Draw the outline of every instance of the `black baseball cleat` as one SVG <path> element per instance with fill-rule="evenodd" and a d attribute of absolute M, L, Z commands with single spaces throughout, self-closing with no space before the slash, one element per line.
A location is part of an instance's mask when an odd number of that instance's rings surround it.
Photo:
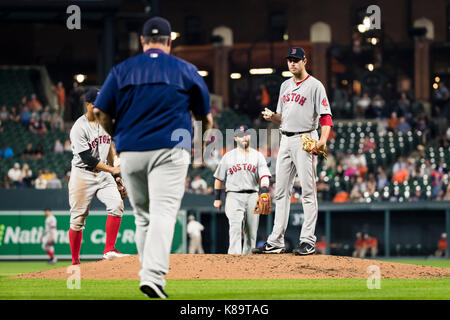
<path fill-rule="evenodd" d="M 151 282 L 147 282 L 142 284 L 141 283 L 140 290 L 144 293 L 150 298 L 159 298 L 164 299 L 168 298 L 168 296 L 164 291 L 162 287 L 158 285 Z"/>
<path fill-rule="evenodd" d="M 252 253 L 255 254 L 263 254 L 267 253 L 270 254 L 274 254 L 285 253 L 286 251 L 287 250 L 283 247 L 276 247 L 271 245 L 266 242 L 265 244 L 260 247 L 252 249 Z"/>
<path fill-rule="evenodd" d="M 310 255 L 315 253 L 315 246 L 312 245 L 305 242 L 300 244 L 299 248 L 294 249 L 293 252 L 294 255 Z"/>

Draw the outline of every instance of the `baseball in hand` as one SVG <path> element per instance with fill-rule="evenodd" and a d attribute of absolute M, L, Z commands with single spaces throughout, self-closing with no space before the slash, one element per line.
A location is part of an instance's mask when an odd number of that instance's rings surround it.
<path fill-rule="evenodd" d="M 270 120 L 273 115 L 273 112 L 267 108 L 266 107 L 264 111 L 262 111 L 262 116 L 263 114 L 264 119 L 269 120 Z"/>

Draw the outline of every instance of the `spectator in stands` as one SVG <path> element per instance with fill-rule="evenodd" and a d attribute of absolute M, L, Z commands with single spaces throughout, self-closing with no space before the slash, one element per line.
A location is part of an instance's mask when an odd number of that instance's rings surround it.
<path fill-rule="evenodd" d="M 205 180 L 201 178 L 201 176 L 200 174 L 196 174 L 191 184 L 191 188 L 193 189 L 194 193 L 199 194 L 206 194 L 207 190 L 207 184 Z"/>
<path fill-rule="evenodd" d="M 41 144 L 38 144 L 35 150 L 35 158 L 38 159 L 42 158 L 44 155 L 44 150 Z"/>
<path fill-rule="evenodd" d="M 4 175 L 2 178 L 1 184 L 0 188 L 7 189 L 11 189 L 11 183 L 7 175 Z"/>
<path fill-rule="evenodd" d="M 407 172 L 406 168 L 402 168 L 398 170 L 393 174 L 392 181 L 395 182 L 396 182 L 400 184 L 406 182 L 404 181 L 408 181 L 409 177 L 408 170 Z"/>
<path fill-rule="evenodd" d="M 65 90 L 61 81 L 57 83 L 57 86 L 52 88 L 55 93 L 57 96 L 57 104 L 58 110 L 57 108 L 56 113 L 58 113 L 61 117 L 64 113 L 65 107 L 65 101 L 66 97 Z"/>
<path fill-rule="evenodd" d="M 437 257 L 441 257 L 445 255 L 446 254 L 447 246 L 447 235 L 446 233 L 442 233 L 440 238 L 437 244 L 437 249 L 435 253 L 436 258 Z"/>
<path fill-rule="evenodd" d="M 373 173 L 370 173 L 367 182 L 367 192 L 368 192 L 370 196 L 374 194 L 376 192 L 377 188 L 376 189 L 377 183 L 377 182 Z"/>
<path fill-rule="evenodd" d="M 415 129 L 416 127 L 416 133 L 419 132 L 423 133 L 422 134 L 422 142 L 421 140 L 422 145 L 426 145 L 427 141 L 427 136 L 429 135 L 430 131 L 429 127 L 427 123 L 427 120 L 425 116 L 421 116 L 418 120 Z"/>
<path fill-rule="evenodd" d="M 55 113 L 52 115 L 51 122 L 51 129 L 55 131 L 64 131 L 64 121 L 61 115 Z"/>
<path fill-rule="evenodd" d="M 361 257 L 365 257 L 366 253 L 369 252 L 372 258 L 376 257 L 378 252 L 378 242 L 376 238 L 374 237 L 368 236 L 370 235 L 366 233 L 365 235 L 364 233 L 364 243 L 363 256 Z"/>
<path fill-rule="evenodd" d="M 357 232 L 356 235 L 356 240 L 354 246 L 354 250 L 352 254 L 353 257 L 360 257 L 361 259 L 363 252 L 364 254 L 364 241 L 362 237 L 362 233 L 361 232 Z"/>
<path fill-rule="evenodd" d="M 42 108 L 42 104 L 37 100 L 36 94 L 33 93 L 31 96 L 31 100 L 28 102 L 28 106 L 32 112 L 41 112 Z"/>
<path fill-rule="evenodd" d="M 397 131 L 402 133 L 406 133 L 411 130 L 411 127 L 409 123 L 407 122 L 405 117 L 400 117 L 397 126 Z"/>
<path fill-rule="evenodd" d="M 425 198 L 422 194 L 422 190 L 421 190 L 420 186 L 417 186 L 412 197 L 409 200 L 409 201 L 414 202 L 425 200 Z"/>
<path fill-rule="evenodd" d="M 433 171 L 433 167 L 432 167 L 430 159 L 426 158 L 428 159 L 425 159 L 425 163 L 421 165 L 421 176 L 426 176 L 430 177 Z"/>
<path fill-rule="evenodd" d="M 24 95 L 21 99 L 20 103 L 19 104 L 19 110 L 21 110 L 26 106 L 28 106 L 27 97 L 25 96 Z"/>
<path fill-rule="evenodd" d="M 47 187 L 47 180 L 45 179 L 44 178 L 42 174 L 40 174 L 37 179 L 36 179 L 34 183 L 35 189 L 40 189 L 38 190 L 46 189 Z"/>
<path fill-rule="evenodd" d="M 377 171 L 377 190 L 381 191 L 383 188 L 389 185 L 389 181 L 385 172 L 382 166 L 378 166 Z"/>
<path fill-rule="evenodd" d="M 40 115 L 40 118 L 47 130 L 50 130 L 51 128 L 51 124 L 52 116 L 50 106 L 46 105 L 44 109 Z"/>
<path fill-rule="evenodd" d="M 359 117 L 364 117 L 368 109 L 371 104 L 371 100 L 368 94 L 366 93 L 364 93 L 361 98 L 358 99 L 356 103 L 356 116 Z"/>
<path fill-rule="evenodd" d="M 69 95 L 69 99 L 71 108 L 71 119 L 74 121 L 78 119 L 83 113 L 83 103 L 81 100 L 82 95 L 83 97 L 84 90 L 81 85 L 80 87 L 77 82 L 73 82 L 73 87 Z"/>
<path fill-rule="evenodd" d="M 60 180 L 58 178 L 55 172 L 49 172 L 49 178 L 45 180 L 47 180 L 47 184 L 46 188 L 49 189 L 60 189 L 62 188 L 62 184 Z"/>
<path fill-rule="evenodd" d="M 336 203 L 341 203 L 348 202 L 349 200 L 349 194 L 344 190 L 339 190 L 341 191 L 337 192 L 333 199 L 333 202 Z"/>
<path fill-rule="evenodd" d="M 439 191 L 441 191 L 444 177 L 444 164 L 442 161 L 439 166 L 434 169 L 431 175 L 432 196 L 435 199 L 438 195 Z"/>
<path fill-rule="evenodd" d="M 23 185 L 26 187 L 32 187 L 33 180 L 33 176 L 32 171 L 27 163 L 25 163 L 22 168 Z"/>
<path fill-rule="evenodd" d="M 0 150 L 0 158 L 7 159 L 14 156 L 14 153 L 11 147 L 6 145 L 2 145 L 2 148 Z"/>
<path fill-rule="evenodd" d="M 29 125 L 29 129 L 32 133 L 40 135 L 45 135 L 47 132 L 47 130 L 45 126 L 39 118 L 37 113 L 33 112 L 30 121 Z"/>
<path fill-rule="evenodd" d="M 395 133 L 397 130 L 397 128 L 399 121 L 398 117 L 396 112 L 392 112 L 391 116 L 388 121 L 388 130 L 389 130 Z"/>
<path fill-rule="evenodd" d="M 380 94 L 376 94 L 373 99 L 371 105 L 370 112 L 370 116 L 374 118 L 378 118 L 382 115 L 384 107 L 385 107 L 385 101 Z"/>
<path fill-rule="evenodd" d="M 262 84 L 258 87 L 260 88 L 260 92 L 258 96 L 259 99 L 259 103 L 261 108 L 268 107 L 270 103 L 270 96 L 265 85 L 263 84 Z"/>
<path fill-rule="evenodd" d="M 9 114 L 9 119 L 10 121 L 17 122 L 21 121 L 21 119 L 20 115 L 17 111 L 16 107 L 13 106 L 11 109 L 11 110 Z"/>
<path fill-rule="evenodd" d="M 206 156 L 205 154 L 205 160 L 206 166 L 212 170 L 213 171 L 215 171 L 216 167 L 219 165 L 221 157 L 220 156 L 219 152 L 216 147 L 210 154 L 210 156 Z"/>
<path fill-rule="evenodd" d="M 355 202 L 362 202 L 364 199 L 364 193 L 367 192 L 367 185 L 365 181 L 364 181 L 362 177 L 358 176 L 355 184 L 354 184 L 352 189 L 350 193 L 350 201 Z"/>
<path fill-rule="evenodd" d="M 58 153 L 63 153 L 64 151 L 64 147 L 60 141 L 59 139 L 56 139 L 54 144 L 53 151 L 53 152 Z"/>
<path fill-rule="evenodd" d="M 398 157 L 397 161 L 394 165 L 392 171 L 394 175 L 398 170 L 402 169 L 406 169 L 406 164 L 403 157 L 401 156 L 399 157 Z"/>
<path fill-rule="evenodd" d="M 358 150 L 355 157 L 355 161 L 356 167 L 358 171 L 358 175 L 364 178 L 368 170 L 366 157 L 365 154 Z"/>
<path fill-rule="evenodd" d="M 185 181 L 185 191 L 188 193 L 193 193 L 193 191 L 191 187 L 191 179 L 189 175 L 187 175 Z"/>
<path fill-rule="evenodd" d="M 436 104 L 440 107 L 444 106 L 449 99 L 450 98 L 450 94 L 448 89 L 443 81 L 441 81 L 438 83 L 438 87 L 435 91 L 434 89 L 434 97 Z"/>
<path fill-rule="evenodd" d="M 1 119 L 0 122 L 0 132 L 1 134 L 4 130 L 3 126 L 1 125 L 3 124 Z"/>
<path fill-rule="evenodd" d="M 373 138 L 368 137 L 370 136 L 365 136 L 362 142 L 362 151 L 365 152 L 372 151 L 376 148 L 376 144 Z"/>
<path fill-rule="evenodd" d="M 21 158 L 24 159 L 32 159 L 36 158 L 36 152 L 33 148 L 33 147 L 32 143 L 28 143 L 25 150 L 21 153 Z"/>
<path fill-rule="evenodd" d="M 0 113 L 0 120 L 6 122 L 4 121 L 8 121 L 9 117 L 9 113 L 6 106 L 2 106 Z"/>
<path fill-rule="evenodd" d="M 64 152 L 72 152 L 71 144 L 70 139 L 66 139 L 65 143 L 64 144 Z"/>
<path fill-rule="evenodd" d="M 30 120 L 32 116 L 32 113 L 30 111 L 28 106 L 24 106 L 20 113 L 20 118 L 23 124 L 28 127 L 29 123 L 30 125 Z"/>
<path fill-rule="evenodd" d="M 14 167 L 9 170 L 8 173 L 8 177 L 12 183 L 12 185 L 16 188 L 22 187 L 22 172 L 20 169 L 20 164 L 16 162 L 14 165 Z"/>
<path fill-rule="evenodd" d="M 411 103 L 406 93 L 404 92 L 403 91 L 400 95 L 400 98 L 397 103 L 395 110 L 400 117 L 404 117 L 406 121 L 410 124 L 411 124 L 412 120 L 412 113 L 410 109 L 411 105 Z"/>

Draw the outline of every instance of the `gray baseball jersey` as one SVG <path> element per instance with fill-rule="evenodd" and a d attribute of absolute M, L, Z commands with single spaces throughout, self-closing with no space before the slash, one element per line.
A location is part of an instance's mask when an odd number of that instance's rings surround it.
<path fill-rule="evenodd" d="M 280 128 L 281 130 L 289 132 L 296 132 L 311 131 L 317 129 L 319 121 L 320 115 L 328 114 L 332 115 L 325 89 L 322 83 L 312 76 L 308 75 L 303 81 L 296 83 L 293 77 L 283 82 L 281 86 L 276 113 L 281 114 L 282 118 Z"/>
<path fill-rule="evenodd" d="M 99 124 L 90 123 L 85 114 L 77 119 L 70 132 L 70 137 L 73 154 L 72 166 L 84 168 L 88 166 L 80 159 L 79 153 L 87 150 L 91 150 L 91 155 L 95 158 L 100 160 L 101 162 L 106 163 L 111 144 L 111 138 Z"/>
<path fill-rule="evenodd" d="M 222 181 L 226 180 L 226 191 L 228 192 L 232 191 L 253 190 L 258 191 L 260 179 L 266 176 L 270 177 L 271 175 L 264 156 L 258 151 L 252 148 L 250 148 L 249 152 L 245 154 L 236 148 L 224 154 L 214 174 L 214 177 Z"/>

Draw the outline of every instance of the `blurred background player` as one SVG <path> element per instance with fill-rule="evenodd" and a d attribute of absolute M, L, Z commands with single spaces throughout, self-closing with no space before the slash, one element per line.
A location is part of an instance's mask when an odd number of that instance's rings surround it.
<path fill-rule="evenodd" d="M 438 248 L 435 252 L 435 256 L 437 257 L 441 257 L 445 255 L 447 248 L 447 233 L 442 233 L 437 245 Z"/>
<path fill-rule="evenodd" d="M 376 238 L 366 233 L 365 235 L 364 233 L 364 245 L 363 252 L 361 257 L 364 258 L 368 252 L 371 256 L 372 257 L 376 257 L 378 252 L 378 242 Z"/>
<path fill-rule="evenodd" d="M 200 222 L 196 221 L 194 216 L 190 215 L 188 219 L 189 219 L 189 221 L 187 225 L 187 234 L 189 235 L 190 239 L 189 250 L 189 254 L 194 254 L 196 253 L 203 254 L 204 252 L 202 245 L 202 238 L 201 233 L 204 229 L 204 227 Z"/>
<path fill-rule="evenodd" d="M 355 257 L 362 257 L 364 252 L 364 240 L 361 232 L 357 232 L 356 235 L 356 239 L 352 256 Z"/>
<path fill-rule="evenodd" d="M 45 230 L 42 239 L 42 247 L 45 252 L 49 255 L 49 259 L 48 264 L 55 264 L 57 261 L 54 251 L 54 245 L 56 241 L 57 230 L 56 229 L 57 225 L 57 221 L 54 215 L 53 216 L 50 209 L 47 208 L 43 210 L 46 217 L 45 224 Z"/>
<path fill-rule="evenodd" d="M 106 206 L 108 216 L 106 223 L 106 241 L 102 259 L 116 258 L 126 256 L 114 248 L 123 213 L 124 205 L 115 180 L 119 180 L 120 166 L 112 166 L 114 162 L 115 152 L 111 137 L 106 132 L 99 124 L 95 118 L 93 112 L 94 102 L 100 90 L 92 89 L 87 92 L 85 96 L 87 112 L 76 121 L 70 132 L 70 138 L 73 152 L 72 169 L 68 186 L 69 190 L 70 214 L 71 212 L 69 236 L 72 258 L 72 264 L 79 264 L 83 229 L 89 212 L 89 207 L 94 195 Z"/>
<path fill-rule="evenodd" d="M 250 136 L 247 126 L 240 126 L 235 129 L 235 135 L 234 139 L 237 144 L 236 148 L 226 153 L 221 160 L 214 174 L 215 180 L 214 186 L 216 197 L 213 206 L 221 211 L 222 203 L 220 197 L 223 183 L 226 179 L 226 194 L 225 212 L 229 222 L 229 245 L 228 254 L 250 254 L 252 249 L 256 244 L 257 231 L 259 222 L 259 214 L 253 214 L 258 198 L 259 184 L 261 184 L 261 193 L 269 193 L 269 179 L 271 175 L 265 159 L 262 153 L 250 147 Z M 242 245 L 242 232 L 244 235 L 244 240 Z"/>

